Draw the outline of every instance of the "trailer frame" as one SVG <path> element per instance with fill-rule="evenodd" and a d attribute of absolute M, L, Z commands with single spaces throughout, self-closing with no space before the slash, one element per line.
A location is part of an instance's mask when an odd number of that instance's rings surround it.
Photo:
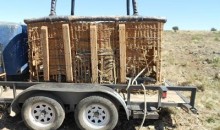
<path fill-rule="evenodd" d="M 145 86 L 146 91 L 147 90 L 151 90 L 158 91 L 158 101 L 156 102 L 148 102 L 148 106 L 150 106 L 148 109 L 151 107 L 155 108 L 172 107 L 179 107 L 187 109 L 187 111 L 190 110 L 194 113 L 197 113 L 197 109 L 195 107 L 195 101 L 197 88 L 192 86 L 166 86 L 152 85 L 149 85 Z M 8 99 L 0 98 L 0 103 L 12 103 L 17 98 L 17 94 L 16 90 L 19 89 L 25 90 L 33 86 L 39 85 L 44 84 L 60 84 L 62 87 L 62 84 L 65 85 L 72 85 L 74 90 L 74 85 L 77 85 L 82 86 L 81 91 L 81 92 L 85 91 L 86 88 L 82 87 L 86 85 L 93 86 L 104 86 L 101 88 L 107 91 L 110 91 L 105 89 L 105 87 L 111 89 L 117 93 L 122 90 L 126 90 L 127 86 L 127 84 L 88 84 L 82 83 L 78 84 L 74 83 L 60 83 L 42 82 L 26 82 L 6 81 L 0 81 L 0 86 L 7 86 L 13 89 L 13 97 L 12 99 Z M 129 89 L 127 91 L 127 100 L 123 102 L 125 102 L 129 110 L 142 110 L 144 109 L 143 104 L 143 102 L 132 102 L 131 99 L 131 95 L 132 91 L 137 90 L 143 90 L 143 88 L 139 85 L 131 85 Z M 165 103 L 161 102 L 163 92 L 167 92 L 168 91 L 176 91 L 178 96 L 186 103 Z M 190 99 L 188 99 L 179 92 L 181 91 L 190 92 Z M 45 91 L 53 91 L 54 87 L 50 87 Z M 42 90 L 37 87 L 36 88 L 32 87 L 32 91 L 36 90 L 36 89 L 40 90 Z M 96 88 L 93 92 L 95 91 L 99 92 L 100 88 Z M 65 86 L 63 89 L 63 87 L 59 89 L 63 91 L 65 91 Z M 87 92 L 91 92 L 93 91 L 89 91 Z"/>

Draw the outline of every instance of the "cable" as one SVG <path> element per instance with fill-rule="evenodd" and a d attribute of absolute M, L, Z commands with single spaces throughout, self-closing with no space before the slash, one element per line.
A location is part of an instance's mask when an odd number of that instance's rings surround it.
<path fill-rule="evenodd" d="M 130 87 L 132 78 L 131 80 L 131 78 L 127 78 L 125 79 L 129 80 L 128 84 L 126 88 L 126 92 Z"/>
<path fill-rule="evenodd" d="M 133 79 L 131 84 L 133 85 L 134 83 L 137 79 L 146 69 L 146 67 L 141 71 L 139 72 L 137 76 Z"/>
<path fill-rule="evenodd" d="M 141 130 L 143 126 L 144 122 L 146 118 L 147 109 L 146 96 L 146 90 L 144 85 L 142 84 L 141 84 L 144 90 L 144 116 L 141 124 L 139 128 L 139 130 Z"/>
<path fill-rule="evenodd" d="M 144 85 L 142 84 L 140 85 L 143 87 L 144 93 L 144 116 L 141 124 L 139 128 L 139 130 L 141 130 L 143 126 L 144 122 L 146 118 L 147 109 L 146 96 L 146 90 Z M 132 80 L 132 81 L 131 83 L 131 78 L 126 78 L 130 81 L 129 82 L 126 89 L 127 91 L 129 89 L 131 84 L 133 85 L 134 83 L 137 79 L 146 69 L 146 67 L 141 71 L 140 71 L 136 77 Z"/>

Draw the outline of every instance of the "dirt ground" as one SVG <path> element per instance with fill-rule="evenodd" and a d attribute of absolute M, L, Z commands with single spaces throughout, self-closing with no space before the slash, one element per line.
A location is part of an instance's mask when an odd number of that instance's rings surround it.
<path fill-rule="evenodd" d="M 200 31 L 181 31 L 177 32 L 169 31 L 165 31 L 164 36 L 162 54 L 163 55 L 162 66 L 164 79 L 168 80 L 175 85 L 192 85 L 198 87 L 198 91 L 196 101 L 196 106 L 198 110 L 198 114 L 187 113 L 183 110 L 179 108 L 162 109 L 159 120 L 146 120 L 144 126 L 144 130 L 152 130 L 156 129 L 158 130 L 162 127 L 168 130 L 220 130 L 220 95 L 219 97 L 220 89 L 220 32 Z M 4 109 L 6 107 L 3 103 L 0 108 L 0 129 L 5 130 L 23 130 L 27 129 L 24 124 L 22 120 L 20 115 L 13 118 L 9 117 L 7 113 Z M 125 115 L 120 114 L 120 120 L 115 130 L 136 130 L 141 123 L 141 120 L 133 120 L 127 121 Z M 68 114 L 66 119 L 63 124 L 60 130 L 77 130 L 76 124 L 74 122 L 73 114 Z"/>

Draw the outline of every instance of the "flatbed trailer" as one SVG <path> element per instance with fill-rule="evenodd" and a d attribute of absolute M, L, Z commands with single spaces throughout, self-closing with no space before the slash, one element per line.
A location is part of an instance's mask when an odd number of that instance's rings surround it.
<path fill-rule="evenodd" d="M 47 97 L 55 99 L 61 103 L 65 112 L 66 113 L 73 112 L 77 112 L 77 105 L 84 101 L 84 100 L 95 96 L 96 97 L 101 98 L 103 97 L 112 102 L 116 106 L 117 110 L 123 109 L 126 114 L 128 120 L 132 118 L 137 119 L 143 119 L 141 118 L 150 119 L 158 119 L 159 115 L 158 113 L 161 108 L 168 107 L 180 107 L 188 111 L 190 110 L 194 113 L 198 113 L 195 107 L 196 87 L 184 86 L 158 86 L 152 85 L 144 86 L 144 88 L 141 84 L 137 85 L 130 85 L 128 89 L 128 84 L 117 84 L 113 85 L 109 84 L 88 84 L 80 83 L 82 84 L 66 83 L 57 83 L 35 82 L 17 82 L 1 81 L 0 85 L 5 86 L 10 86 L 11 90 L 3 94 L 0 100 L 1 103 L 9 103 L 10 105 L 9 112 L 11 116 L 15 116 L 16 114 L 21 112 L 23 104 L 29 99 L 35 97 Z M 145 94 L 135 94 L 134 91 L 143 91 L 143 88 L 146 91 L 153 90 L 156 94 L 143 96 Z M 87 120 L 92 122 L 94 126 L 89 128 L 98 129 L 100 125 L 101 123 L 96 122 L 89 118 L 88 118 L 84 120 L 83 119 L 84 123 Z M 178 92 L 181 91 L 190 92 L 190 98 L 188 99 Z M 108 111 L 105 107 L 97 106 L 103 110 Z M 90 104 L 96 105 L 98 104 L 91 100 Z M 105 130 L 108 126 L 101 125 Z M 109 117 L 109 119 L 113 117 L 109 115 L 104 115 Z M 40 105 L 45 104 L 42 100 Z M 76 121 L 81 119 L 75 117 Z M 119 120 L 114 118 L 109 120 Z M 84 128 L 83 126 L 79 125 L 80 128 Z M 29 113 L 33 115 L 35 113 L 31 112 Z M 38 128 L 42 128 L 42 126 L 38 126 Z M 112 129 L 115 127 L 108 127 Z M 49 104 L 48 107 L 52 107 Z M 25 113 L 20 113 L 23 115 Z M 37 121 L 36 124 L 37 127 Z"/>

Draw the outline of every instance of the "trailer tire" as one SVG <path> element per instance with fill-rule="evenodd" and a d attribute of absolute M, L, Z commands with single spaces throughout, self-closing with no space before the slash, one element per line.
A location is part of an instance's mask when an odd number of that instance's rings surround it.
<path fill-rule="evenodd" d="M 75 110 L 75 120 L 78 126 L 81 130 L 110 130 L 114 128 L 117 124 L 118 120 L 118 112 L 117 108 L 113 102 L 107 98 L 102 96 L 89 96 L 80 101 Z"/>
<path fill-rule="evenodd" d="M 65 117 L 65 113 L 63 107 L 63 105 L 54 99 L 54 98 L 42 96 L 33 96 L 35 97 L 30 97 L 30 98 L 26 100 L 22 107 L 22 117 L 24 121 L 24 122 L 30 129 L 35 130 L 41 130 L 39 129 L 45 130 L 49 130 L 53 129 L 53 130 L 57 129 L 61 126 L 63 122 Z"/>

